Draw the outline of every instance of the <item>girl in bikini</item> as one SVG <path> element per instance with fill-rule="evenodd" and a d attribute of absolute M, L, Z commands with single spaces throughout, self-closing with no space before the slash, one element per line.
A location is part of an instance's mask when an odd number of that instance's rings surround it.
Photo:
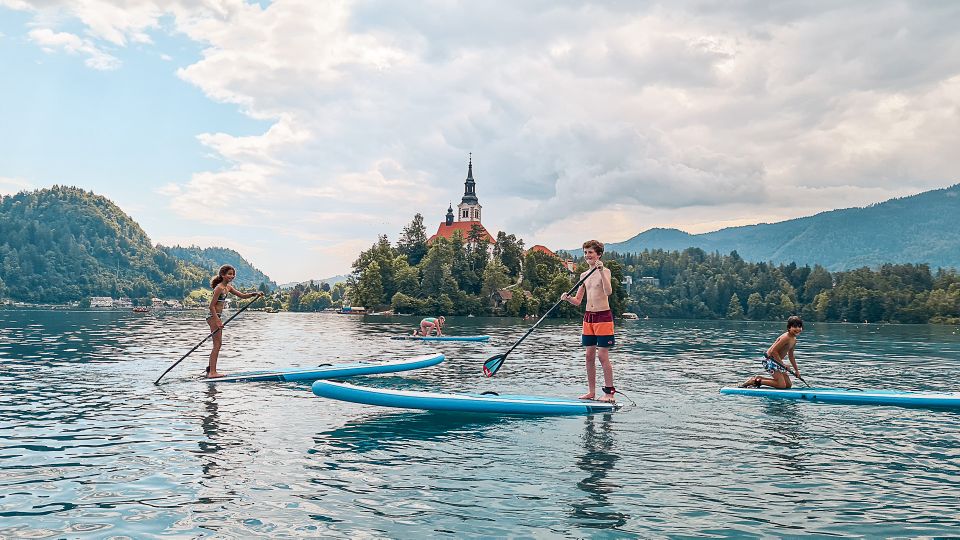
<path fill-rule="evenodd" d="M 436 318 L 432 317 L 428 317 L 421 320 L 419 331 L 419 335 L 424 337 L 429 336 L 431 332 L 435 330 L 437 336 L 442 336 L 442 328 L 445 321 L 444 315 Z M 418 335 L 416 328 L 413 335 L 416 336 Z"/>
<path fill-rule="evenodd" d="M 218 271 L 218 275 L 211 280 L 211 285 L 213 292 L 209 306 L 210 314 L 206 317 L 211 333 L 215 333 L 213 337 L 214 344 L 210 356 L 209 363 L 206 369 L 207 377 L 211 378 L 225 376 L 217 371 L 217 362 L 222 343 L 222 329 L 224 325 L 222 315 L 228 292 L 244 299 L 259 296 L 264 296 L 262 292 L 243 293 L 231 285 L 236 276 L 236 270 L 230 265 L 222 265 Z"/>

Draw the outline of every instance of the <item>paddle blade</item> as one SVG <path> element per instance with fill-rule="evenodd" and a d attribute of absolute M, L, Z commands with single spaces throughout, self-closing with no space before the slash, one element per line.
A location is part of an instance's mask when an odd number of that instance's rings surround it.
<path fill-rule="evenodd" d="M 506 357 L 506 353 L 501 355 L 497 355 L 492 357 L 485 362 L 483 366 L 483 372 L 486 377 L 491 377 L 499 370 L 503 363 Z"/>

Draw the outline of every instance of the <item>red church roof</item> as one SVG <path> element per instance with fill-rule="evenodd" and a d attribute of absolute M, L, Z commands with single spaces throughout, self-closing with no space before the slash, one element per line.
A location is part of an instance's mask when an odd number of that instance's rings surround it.
<path fill-rule="evenodd" d="M 527 252 L 533 251 L 537 251 L 555 257 L 559 259 L 560 257 L 554 252 L 548 248 L 542 245 L 538 244 L 530 248 Z M 565 268 L 571 272 L 576 272 L 576 264 L 571 260 L 566 260 L 560 259 Z"/>
<path fill-rule="evenodd" d="M 532 247 L 527 251 L 538 251 L 546 254 L 551 256 L 559 258 L 557 254 L 552 251 L 544 246 L 539 244 Z"/>
<path fill-rule="evenodd" d="M 478 225 L 482 230 L 482 236 L 488 243 L 495 243 L 495 240 L 483 226 L 483 225 L 476 221 L 457 221 L 448 226 L 445 222 L 441 223 L 436 233 L 428 239 L 428 243 L 432 241 L 439 236 L 441 236 L 447 239 L 451 239 L 455 231 L 460 230 L 465 240 L 469 237 L 470 231 L 474 224 Z"/>

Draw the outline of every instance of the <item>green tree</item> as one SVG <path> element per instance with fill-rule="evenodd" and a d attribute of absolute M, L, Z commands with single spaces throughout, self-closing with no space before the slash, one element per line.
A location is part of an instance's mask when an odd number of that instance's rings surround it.
<path fill-rule="evenodd" d="M 743 318 L 744 314 L 741 302 L 737 294 L 734 292 L 730 299 L 726 312 L 726 317 L 729 319 L 738 320 Z"/>
<path fill-rule="evenodd" d="M 397 252 L 407 258 L 408 265 L 413 266 L 418 265 L 428 251 L 427 238 L 422 215 L 417 213 L 410 224 L 404 228 L 397 244 Z"/>
<path fill-rule="evenodd" d="M 425 314 L 427 311 L 422 301 L 416 298 L 407 295 L 402 292 L 397 292 L 391 300 L 391 308 L 395 313 L 402 314 Z"/>
<path fill-rule="evenodd" d="M 453 300 L 445 293 L 441 293 L 432 303 L 432 313 L 439 315 L 452 314 L 455 310 L 455 306 Z"/>
<path fill-rule="evenodd" d="M 507 286 L 510 282 L 509 278 L 507 275 L 508 269 L 498 260 L 494 259 L 487 264 L 483 274 L 483 282 L 480 295 L 482 298 L 489 299 L 492 297 L 493 293 Z"/>
<path fill-rule="evenodd" d="M 328 308 L 332 306 L 332 299 L 329 293 L 322 291 L 311 291 L 300 297 L 299 307 L 301 311 L 317 312 Z"/>
<path fill-rule="evenodd" d="M 410 297 L 416 297 L 419 292 L 419 282 L 420 280 L 418 268 L 408 265 L 406 257 L 401 255 L 394 259 L 394 274 L 396 278 L 396 287 L 398 292 L 401 292 Z"/>
<path fill-rule="evenodd" d="M 448 241 L 442 238 L 437 238 L 431 246 L 421 265 L 422 280 L 421 285 L 422 295 L 435 297 L 450 289 L 449 282 L 454 281 L 452 275 L 453 252 Z"/>
<path fill-rule="evenodd" d="M 521 269 L 521 264 L 523 253 L 523 240 L 518 240 L 514 234 L 507 235 L 505 232 L 499 231 L 497 237 L 493 252 L 494 257 L 499 259 L 508 270 L 509 276 L 514 277 L 519 276 Z"/>
<path fill-rule="evenodd" d="M 747 317 L 753 320 L 762 320 L 766 315 L 766 308 L 762 296 L 757 292 L 750 294 L 747 301 Z"/>
<path fill-rule="evenodd" d="M 467 246 L 471 263 L 471 267 L 475 274 L 481 278 L 479 282 L 482 282 L 482 275 L 490 257 L 490 244 L 484 229 L 478 223 L 473 223 L 467 237 Z M 477 295 L 479 289 L 471 292 Z M 480 284 L 478 281 L 478 288 Z"/>
<path fill-rule="evenodd" d="M 784 319 L 792 315 L 796 315 L 798 311 L 796 305 L 787 293 L 781 293 L 780 296 L 778 308 L 780 314 L 780 318 Z"/>
<path fill-rule="evenodd" d="M 331 294 L 332 299 L 334 303 L 340 302 L 346 294 L 347 284 L 344 282 L 338 282 L 333 286 Z"/>
<path fill-rule="evenodd" d="M 822 291 L 832 287 L 832 278 L 829 272 L 819 265 L 815 265 L 804 283 L 801 299 L 807 302 L 812 302 L 815 297 Z"/>
<path fill-rule="evenodd" d="M 363 270 L 357 286 L 357 300 L 363 305 L 373 308 L 383 304 L 384 292 L 380 266 L 378 262 L 374 260 Z"/>
<path fill-rule="evenodd" d="M 814 298 L 814 311 L 817 321 L 827 321 L 830 317 L 830 308 L 831 300 L 829 291 L 822 291 Z"/>
<path fill-rule="evenodd" d="M 465 240 L 461 231 L 458 230 L 453 233 L 450 243 L 450 247 L 452 252 L 451 273 L 457 284 L 458 290 L 472 292 L 476 292 L 479 288 L 481 281 L 473 269 L 473 265 L 471 259 L 469 246 Z"/>

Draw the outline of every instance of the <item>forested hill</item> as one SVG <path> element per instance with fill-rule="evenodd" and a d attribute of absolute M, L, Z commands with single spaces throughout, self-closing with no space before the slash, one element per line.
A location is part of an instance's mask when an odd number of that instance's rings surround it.
<path fill-rule="evenodd" d="M 154 246 L 140 226 L 111 201 L 106 198 L 75 187 L 55 186 L 51 188 L 0 197 L 0 297 L 29 302 L 63 302 L 80 300 L 92 296 L 128 297 L 137 299 L 154 297 L 181 298 L 195 288 L 208 286 L 213 272 L 209 269 L 175 258 L 164 248 Z"/>
<path fill-rule="evenodd" d="M 960 218 L 960 184 L 949 187 L 891 200 L 862 208 L 841 209 L 777 223 L 726 228 L 718 231 L 694 235 L 673 229 L 650 229 L 624 242 L 607 244 L 606 250 L 625 253 L 659 249 L 668 250 L 682 250 L 688 247 L 698 247 L 708 252 L 728 253 L 735 251 L 746 260 L 780 263 L 819 264 L 830 270 L 846 270 L 865 266 L 874 267 L 887 263 L 925 263 L 934 268 L 960 268 L 960 228 L 955 224 Z"/>
<path fill-rule="evenodd" d="M 225 248 L 201 248 L 194 246 L 185 248 L 180 246 L 168 247 L 159 247 L 171 255 L 179 259 L 206 269 L 213 277 L 221 265 L 228 264 L 237 270 L 237 277 L 234 283 L 239 288 L 247 289 L 258 287 L 265 282 L 271 291 L 277 289 L 277 284 L 234 250 Z"/>

